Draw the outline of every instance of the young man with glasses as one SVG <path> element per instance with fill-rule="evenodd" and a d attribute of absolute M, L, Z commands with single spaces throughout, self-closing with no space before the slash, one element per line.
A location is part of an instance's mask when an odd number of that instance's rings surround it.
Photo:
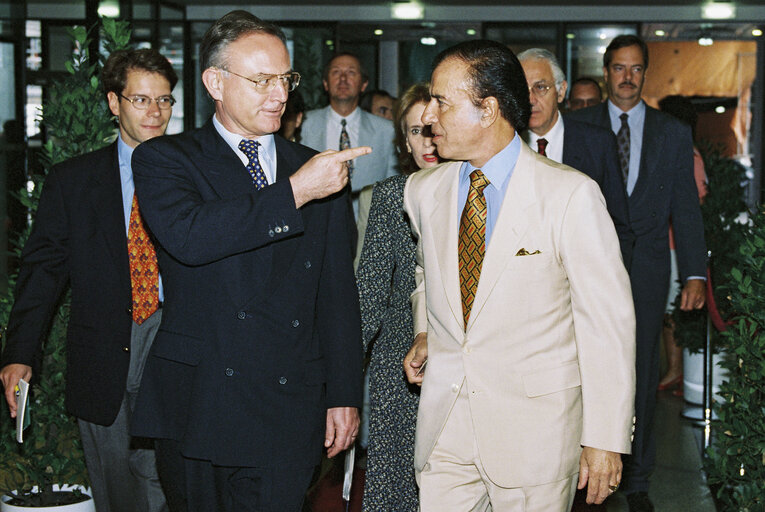
<path fill-rule="evenodd" d="M 289 90 L 298 84 L 299 75 L 292 70 L 282 30 L 244 11 L 233 11 L 214 22 L 199 45 L 202 80 L 215 105 L 215 116 L 201 128 L 141 145 L 133 156 L 136 184 L 146 221 L 162 247 L 159 253 L 167 300 L 161 328 L 148 359 L 134 419 L 134 433 L 160 439 L 156 448 L 161 475 L 172 508 L 191 511 L 299 511 L 323 444 L 331 458 L 351 445 L 358 433 L 362 362 L 358 294 L 353 276 L 351 226 L 347 192 L 348 172 L 345 162 L 370 152 L 370 147 L 319 153 L 277 136 Z"/>
<path fill-rule="evenodd" d="M 71 287 L 71 310 L 68 332 L 66 407 L 77 417 L 96 507 L 101 512 L 157 512 L 167 510 L 150 441 L 129 436 L 129 426 L 144 364 L 161 319 L 163 293 L 152 240 L 143 223 L 134 191 L 131 158 L 134 147 L 165 132 L 175 99 L 170 94 L 178 79 L 169 61 L 154 49 L 113 52 L 103 68 L 102 79 L 110 110 L 119 120 L 118 140 L 106 148 L 68 160 L 52 168 L 46 180 L 31 235 L 24 247 L 0 374 L 12 417 L 17 413 L 13 390 L 21 377 L 28 381 L 37 371 L 34 357 L 46 335 L 60 297 L 69 283 Z"/>

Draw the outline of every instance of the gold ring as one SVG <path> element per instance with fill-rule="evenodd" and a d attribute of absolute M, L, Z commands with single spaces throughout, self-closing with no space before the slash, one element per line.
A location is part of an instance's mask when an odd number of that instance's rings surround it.
<path fill-rule="evenodd" d="M 611 492 L 615 492 L 618 488 L 619 486 L 619 484 L 615 485 L 609 485 L 609 489 Z"/>

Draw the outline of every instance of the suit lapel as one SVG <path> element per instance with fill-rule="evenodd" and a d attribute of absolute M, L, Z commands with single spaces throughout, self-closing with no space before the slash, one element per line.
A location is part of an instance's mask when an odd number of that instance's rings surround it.
<path fill-rule="evenodd" d="M 492 292 L 506 265 L 514 256 L 519 247 L 519 243 L 529 227 L 528 209 L 535 201 L 535 194 L 533 177 L 538 158 L 526 144 L 522 143 L 519 156 L 508 185 L 484 259 L 476 295 L 467 327 L 468 331 L 479 316 L 482 309 Z"/>
<path fill-rule="evenodd" d="M 443 285 L 446 298 L 455 319 L 461 329 L 464 323 L 462 309 L 459 279 L 458 254 L 458 243 L 459 217 L 464 205 L 458 205 L 459 172 L 462 162 L 454 162 L 444 171 L 440 183 L 434 188 L 435 206 L 428 220 L 428 229 L 431 229 Z M 445 225 L 445 229 L 440 228 Z"/>
<path fill-rule="evenodd" d="M 564 134 L 562 158 L 562 163 L 579 170 L 578 162 L 582 159 L 578 157 L 582 154 L 576 151 L 577 143 L 574 139 L 576 134 L 576 130 L 572 130 L 565 125 L 570 122 L 568 120 L 564 120 Z"/>
<path fill-rule="evenodd" d="M 242 162 L 233 150 L 220 135 L 215 128 L 211 118 L 197 135 L 201 150 L 197 164 L 207 178 L 210 185 L 221 198 L 237 196 L 241 195 L 243 191 L 253 186 L 252 179 Z"/>
<path fill-rule="evenodd" d="M 108 159 L 100 170 L 95 170 L 89 190 L 91 191 L 90 198 L 102 232 L 106 239 L 109 252 L 113 260 L 118 262 L 120 269 L 120 278 L 129 288 L 129 263 L 127 251 L 127 239 L 124 214 L 117 142 L 115 140 L 108 153 Z"/>

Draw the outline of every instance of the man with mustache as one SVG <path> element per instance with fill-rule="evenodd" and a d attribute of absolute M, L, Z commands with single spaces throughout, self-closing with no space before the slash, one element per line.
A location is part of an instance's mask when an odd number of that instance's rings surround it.
<path fill-rule="evenodd" d="M 693 149 L 690 127 L 665 114 L 646 105 L 641 98 L 648 60 L 648 51 L 644 42 L 635 35 L 621 35 L 612 40 L 605 52 L 603 70 L 608 92 L 608 102 L 572 113 L 572 117 L 610 128 L 616 133 L 622 171 L 626 186 L 631 227 L 636 237 L 630 273 L 637 325 L 636 352 L 636 393 L 635 402 L 636 424 L 631 456 L 625 458 L 621 488 L 626 495 L 631 512 L 649 512 L 655 510 L 648 496 L 649 478 L 655 464 L 655 441 L 652 430 L 659 376 L 659 339 L 668 289 L 670 266 L 668 232 L 670 217 L 675 230 L 679 273 L 684 284 L 681 299 L 681 310 L 703 308 L 705 297 L 705 246 L 702 220 L 693 173 Z"/>

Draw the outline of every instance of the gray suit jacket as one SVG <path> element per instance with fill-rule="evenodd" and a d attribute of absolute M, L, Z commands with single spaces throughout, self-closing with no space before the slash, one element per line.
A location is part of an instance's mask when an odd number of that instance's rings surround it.
<path fill-rule="evenodd" d="M 352 189 L 355 197 L 361 189 L 398 173 L 396 169 L 397 162 L 394 146 L 394 128 L 391 122 L 362 110 L 358 141 L 351 140 L 351 146 L 371 146 L 373 150 L 371 154 L 357 158 L 354 162 L 354 172 L 352 178 Z M 326 128 L 330 118 L 330 106 L 307 112 L 301 131 L 302 138 L 301 143 L 318 151 L 329 149 L 337 150 L 338 146 L 326 147 Z"/>

